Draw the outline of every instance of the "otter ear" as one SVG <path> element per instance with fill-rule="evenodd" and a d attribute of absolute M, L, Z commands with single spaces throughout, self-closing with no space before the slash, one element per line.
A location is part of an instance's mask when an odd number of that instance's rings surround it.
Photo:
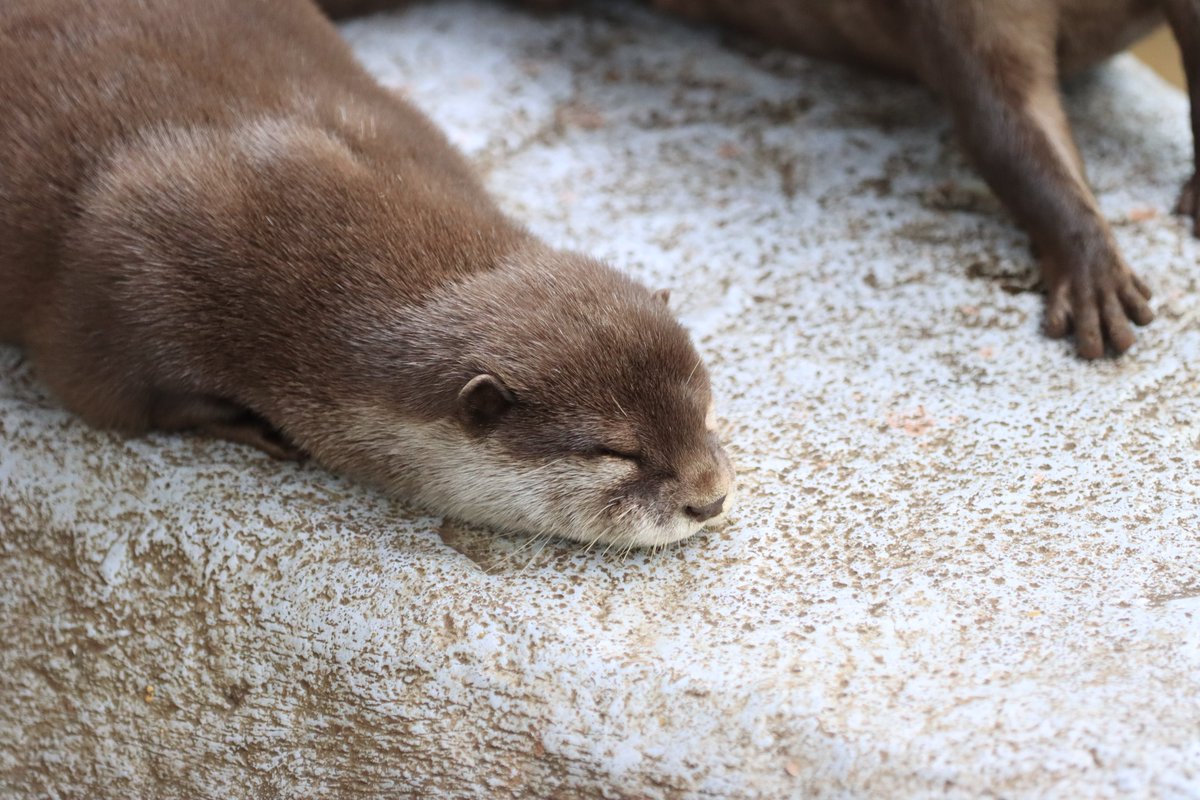
<path fill-rule="evenodd" d="M 665 306 L 669 305 L 671 290 L 668 288 L 663 288 L 653 292 L 652 296 L 656 300 L 660 302 Z"/>
<path fill-rule="evenodd" d="M 487 427 L 497 421 L 515 402 L 515 397 L 497 377 L 489 374 L 481 374 L 474 377 L 463 386 L 458 395 L 460 417 L 470 427 Z"/>

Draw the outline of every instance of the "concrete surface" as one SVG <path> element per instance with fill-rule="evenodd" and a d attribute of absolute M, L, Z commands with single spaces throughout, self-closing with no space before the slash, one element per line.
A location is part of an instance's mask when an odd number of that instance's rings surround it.
<path fill-rule="evenodd" d="M 954 147 L 945 118 L 922 90 L 778 53 L 755 53 L 624 7 L 543 22 L 497 6 L 450 3 L 348 25 L 347 36 L 382 80 L 412 95 L 475 157 L 506 206 L 551 240 L 598 253 L 675 292 L 672 298 L 709 359 L 744 491 L 728 527 L 658 555 L 585 553 L 570 544 L 536 545 L 420 515 L 314 468 L 281 464 L 228 444 L 158 436 L 130 442 L 89 429 L 43 395 L 14 350 L 0 350 L 0 638 L 0 795 L 63 797 L 1041 797 L 1200 797 L 1200 245 L 1168 214 L 1191 154 L 1184 98 L 1128 59 L 1072 87 L 1071 109 L 1096 187 L 1126 252 L 1155 289 L 1159 318 L 1125 359 L 1088 365 L 1037 333 L 1042 305 L 1021 236 L 988 199 Z"/>

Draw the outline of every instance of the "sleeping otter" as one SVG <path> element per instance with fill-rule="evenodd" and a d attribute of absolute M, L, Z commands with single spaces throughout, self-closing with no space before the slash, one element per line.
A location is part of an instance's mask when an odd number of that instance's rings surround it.
<path fill-rule="evenodd" d="M 423 115 L 376 84 L 309 0 L 223 0 L 178 4 L 109 0 L 11 0 L 0 7 L 0 314 L 0 339 L 25 347 L 40 377 L 66 405 L 95 425 L 126 431 L 197 429 L 284 456 L 307 453 L 329 466 L 466 521 L 593 542 L 653 546 L 687 537 L 726 511 L 732 468 L 714 432 L 708 373 L 662 297 L 592 258 L 548 248 L 498 210 L 463 159 Z"/>

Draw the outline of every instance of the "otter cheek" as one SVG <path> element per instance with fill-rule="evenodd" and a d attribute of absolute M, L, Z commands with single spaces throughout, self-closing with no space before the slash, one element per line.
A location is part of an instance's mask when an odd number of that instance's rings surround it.
<path fill-rule="evenodd" d="M 619 547 L 641 547 L 652 546 L 663 541 L 663 530 L 672 524 L 671 504 L 664 501 L 660 489 L 639 478 L 634 467 L 635 476 L 624 475 L 624 480 L 613 481 L 601 504 L 604 510 L 603 520 L 598 520 L 593 538 L 596 542 Z"/>
<path fill-rule="evenodd" d="M 628 544 L 628 530 L 639 526 L 636 512 L 627 501 L 627 493 L 621 487 L 627 482 L 631 467 L 616 461 L 610 463 L 603 460 L 581 459 L 576 463 L 561 465 L 553 499 L 553 516 L 557 520 L 555 534 L 587 545 L 604 544 Z"/>

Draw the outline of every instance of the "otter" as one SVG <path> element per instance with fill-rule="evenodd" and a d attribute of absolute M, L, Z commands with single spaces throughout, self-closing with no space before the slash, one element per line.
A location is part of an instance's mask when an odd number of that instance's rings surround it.
<path fill-rule="evenodd" d="M 182 4 L 134 0 L 10 0 L 0 7 L 0 340 L 24 347 L 40 379 L 69 408 L 94 425 L 123 432 L 196 430 L 292 458 L 307 453 L 325 466 L 396 493 L 432 511 L 486 526 L 616 545 L 657 546 L 688 537 L 726 512 L 733 472 L 714 429 L 710 380 L 694 346 L 659 294 L 591 257 L 550 248 L 499 211 L 463 157 L 420 112 L 377 84 L 358 64 L 331 24 L 309 0 L 217 0 Z"/>
<path fill-rule="evenodd" d="M 1151 323 L 1150 289 L 1126 263 L 1092 193 L 1061 102 L 1058 79 L 1091 67 L 1123 50 L 1166 21 L 1182 49 L 1191 103 L 1193 137 L 1200 143 L 1200 0 L 647 0 L 663 11 L 741 31 L 766 42 L 815 56 L 858 64 L 921 80 L 942 97 L 952 113 L 959 137 L 984 179 L 1030 237 L 1047 294 L 1044 328 L 1049 337 L 1062 338 L 1073 332 L 1077 354 L 1088 359 L 1125 352 L 1136 342 L 1132 326 Z M 1200 149 L 1197 145 L 1194 175 L 1185 183 L 1177 208 L 1200 238 Z M 381 7 L 383 0 L 322 0 L 333 14 Z M 563 8 L 574 0 L 523 0 L 540 8 Z"/>

